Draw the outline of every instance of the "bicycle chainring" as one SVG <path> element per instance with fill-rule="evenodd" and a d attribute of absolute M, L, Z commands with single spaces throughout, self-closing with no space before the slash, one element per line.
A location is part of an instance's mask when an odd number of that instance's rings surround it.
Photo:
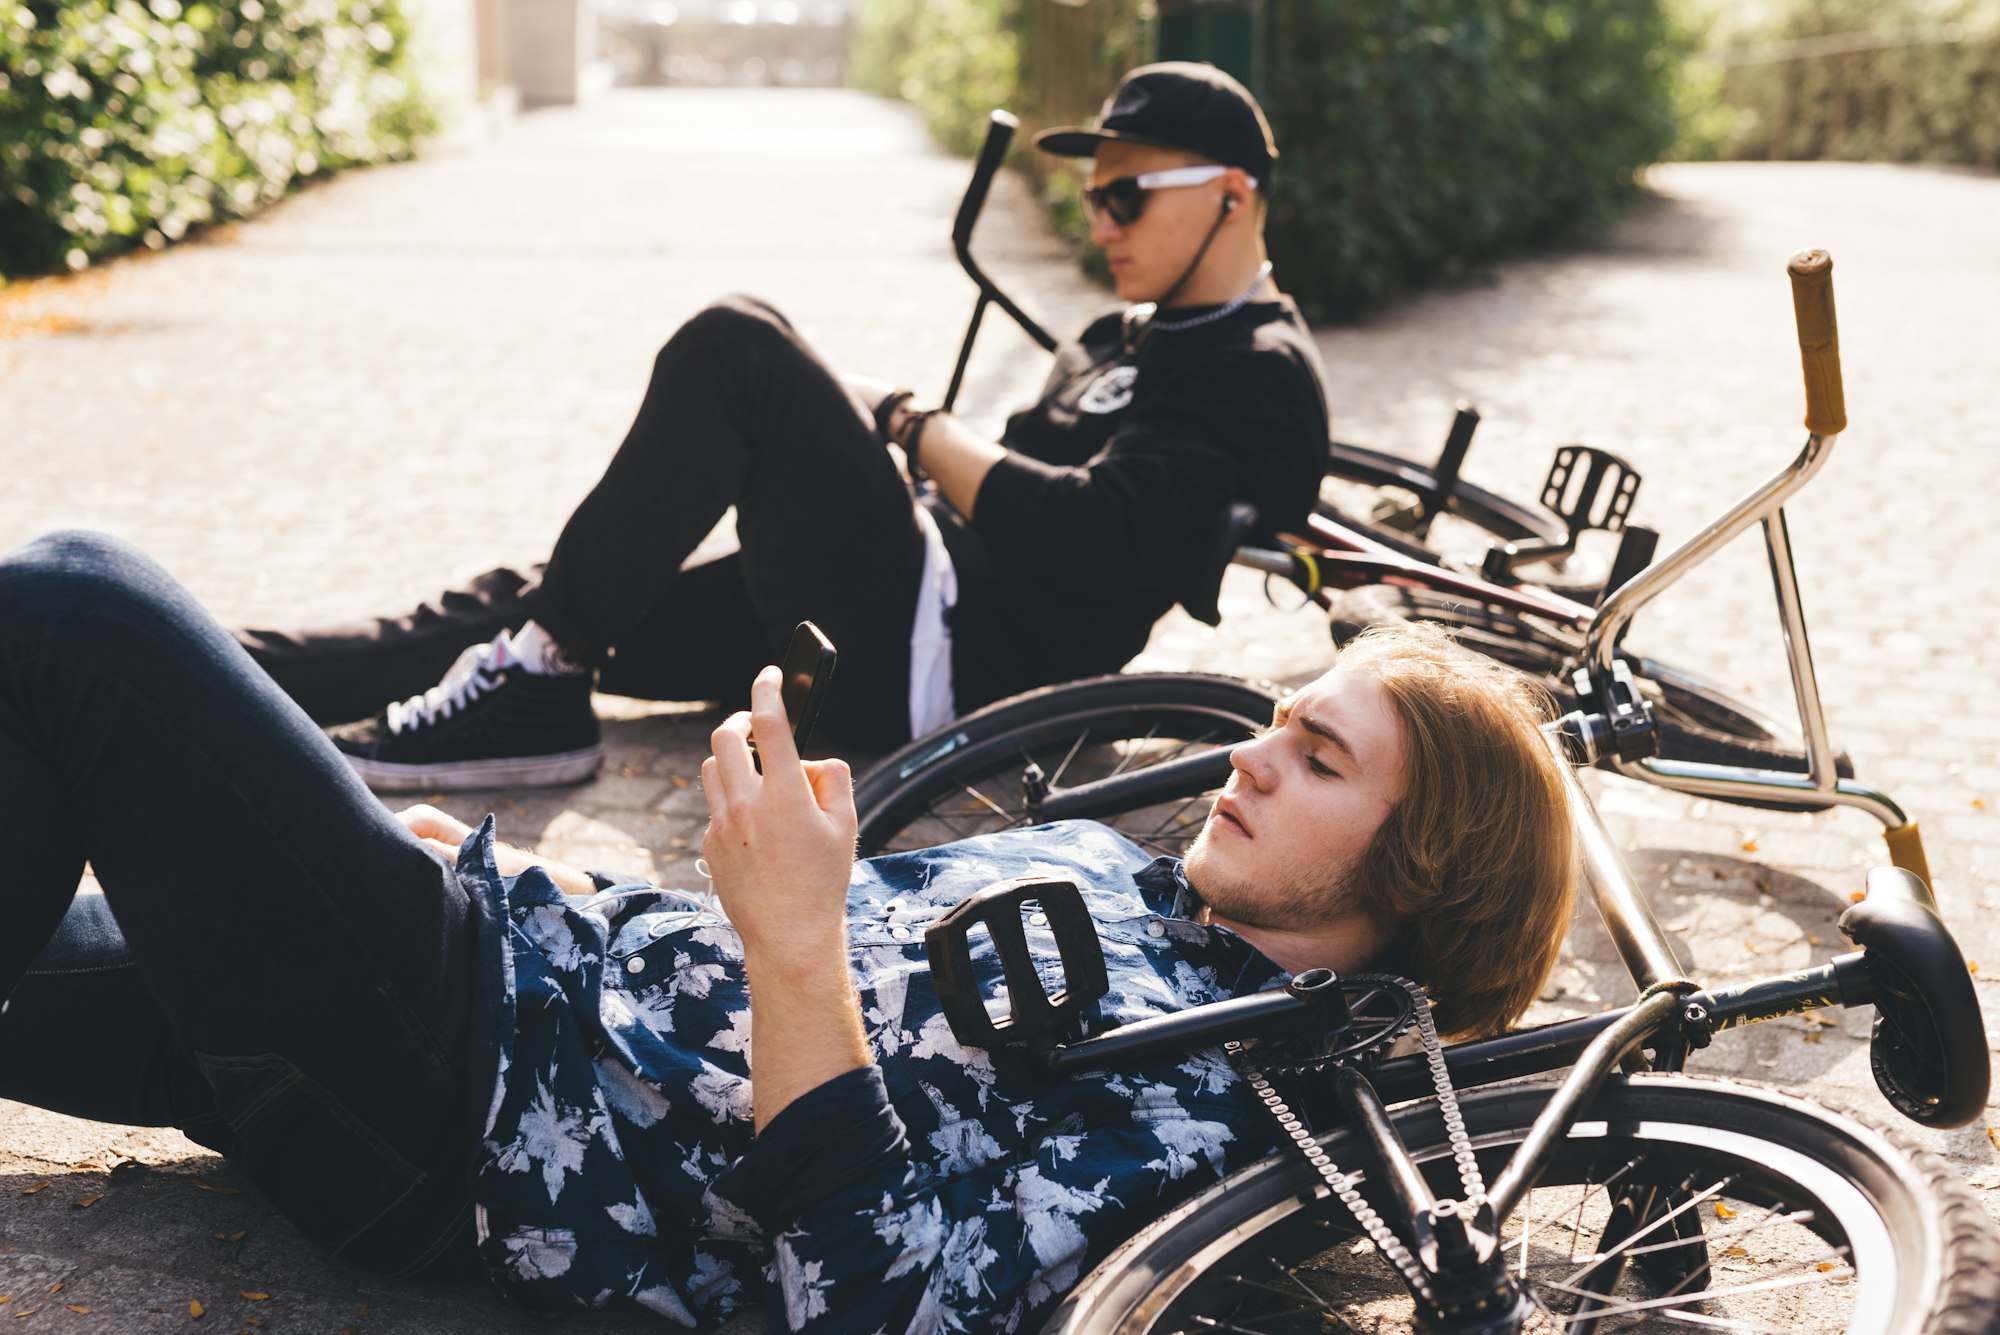
<path fill-rule="evenodd" d="M 1416 1001 L 1410 981 L 1390 974 L 1344 974 L 1339 985 L 1347 1000 L 1351 1021 L 1349 1027 L 1329 1033 L 1245 1041 L 1243 1051 L 1266 1073 L 1276 1075 L 1319 1074 L 1332 1067 L 1351 1066 L 1368 1069 L 1380 1061 L 1417 1022 Z"/>

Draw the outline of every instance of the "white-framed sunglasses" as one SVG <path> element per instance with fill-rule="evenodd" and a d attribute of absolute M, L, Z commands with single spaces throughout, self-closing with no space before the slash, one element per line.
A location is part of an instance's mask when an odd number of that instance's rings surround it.
<path fill-rule="evenodd" d="M 1083 195 L 1086 206 L 1092 214 L 1103 213 L 1121 226 L 1129 226 L 1143 214 L 1148 192 L 1153 190 L 1197 186 L 1218 179 L 1229 171 L 1229 167 L 1221 165 L 1200 165 L 1160 170 L 1130 177 L 1121 177 L 1084 190 Z M 1249 177 L 1251 189 L 1257 188 L 1257 178 Z"/>

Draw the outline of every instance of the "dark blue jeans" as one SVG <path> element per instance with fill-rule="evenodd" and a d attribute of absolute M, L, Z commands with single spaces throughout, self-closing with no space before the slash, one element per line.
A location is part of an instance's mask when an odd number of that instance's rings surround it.
<path fill-rule="evenodd" d="M 470 1089 L 473 909 L 452 868 L 404 829 L 358 781 L 321 733 L 164 571 L 129 546 L 97 535 L 49 536 L 0 558 L 0 860 L 0 1096 L 110 1123 L 174 1126 L 239 1161 L 270 1200 L 312 1240 L 357 1265 L 391 1275 L 471 1272 L 470 1173 L 480 1099 Z M 105 890 L 102 898 L 75 893 L 87 861 Z"/>

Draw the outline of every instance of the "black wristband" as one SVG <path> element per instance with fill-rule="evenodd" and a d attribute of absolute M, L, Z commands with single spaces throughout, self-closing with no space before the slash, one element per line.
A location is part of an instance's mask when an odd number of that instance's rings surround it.
<path fill-rule="evenodd" d="M 913 479 L 927 476 L 919 460 L 919 453 L 923 432 L 929 420 L 943 410 L 932 408 L 909 413 L 906 417 L 898 443 L 904 452 L 907 468 Z"/>
<path fill-rule="evenodd" d="M 893 439 L 890 433 L 889 426 L 897 409 L 915 397 L 915 392 L 907 389 L 901 389 L 892 392 L 883 398 L 874 409 L 874 419 L 878 438 L 886 444 Z"/>

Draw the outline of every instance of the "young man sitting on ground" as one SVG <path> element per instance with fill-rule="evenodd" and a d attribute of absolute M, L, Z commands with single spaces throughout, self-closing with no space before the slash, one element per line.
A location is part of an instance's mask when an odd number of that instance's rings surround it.
<path fill-rule="evenodd" d="M 341 1258 L 390 1276 L 486 1274 L 512 1300 L 546 1310 L 630 1299 L 680 1324 L 707 1327 L 762 1299 L 784 1330 L 1032 1330 L 1069 1285 L 1159 1212 L 1277 1147 L 1262 1109 L 1218 1051 L 1195 1051 L 1053 1081 L 1020 1054 L 965 1049 L 952 1038 L 925 965 L 921 926 L 990 882 L 1034 872 L 1079 883 L 1107 958 L 1106 1017 L 1122 1024 L 1274 985 L 1306 967 L 1393 966 L 1426 984 L 1444 1033 L 1491 1033 L 1518 1018 L 1550 970 L 1570 913 L 1574 868 L 1563 778 L 1539 731 L 1533 688 L 1512 671 L 1415 630 L 1361 640 L 1233 755 L 1234 774 L 1185 862 L 1152 858 L 1102 826 L 1075 822 L 855 863 L 850 776 L 844 762 L 798 760 L 770 668 L 755 678 L 750 709 L 716 728 L 702 774 L 712 818 L 702 845 L 721 910 L 676 891 L 614 884 L 516 852 L 425 807 L 391 817 L 314 725 L 158 567 L 114 539 L 61 534 L 0 557 L 0 809 L 7 811 L 9 870 L 0 907 L 0 1096 L 102 1121 L 174 1126 L 229 1156 L 302 1232 Z M 76 894 L 87 863 L 104 893 Z"/>
<path fill-rule="evenodd" d="M 409 615 L 342 631 L 243 631 L 251 655 L 333 736 L 366 781 L 381 791 L 426 792 L 581 781 L 597 771 L 603 753 L 590 690 L 657 699 L 739 701 L 756 668 L 778 656 L 797 621 L 814 619 L 842 647 L 841 688 L 821 721 L 846 746 L 886 751 L 988 701 L 1052 682 L 1117 670 L 1144 646 L 1153 623 L 1172 606 L 1234 501 L 1255 505 L 1267 530 L 1300 528 L 1316 497 L 1328 443 L 1328 405 L 1316 351 L 1297 309 L 1271 282 L 1262 228 L 1276 151 L 1261 111 L 1241 85 L 1207 65 L 1161 64 L 1132 71 L 1107 103 L 1099 128 L 1041 135 L 1043 150 L 1093 159 L 1088 206 L 1124 309 L 1097 320 L 1058 352 L 1040 400 L 1010 417 L 997 442 L 885 385 L 842 381 L 771 306 L 732 297 L 694 316 L 661 350 L 636 420 L 604 476 L 569 519 L 546 565 L 526 576 L 502 569 Z M 683 569 L 683 563 L 733 505 L 740 550 Z M 916 500 L 885 446 L 890 440 L 934 486 Z"/>

